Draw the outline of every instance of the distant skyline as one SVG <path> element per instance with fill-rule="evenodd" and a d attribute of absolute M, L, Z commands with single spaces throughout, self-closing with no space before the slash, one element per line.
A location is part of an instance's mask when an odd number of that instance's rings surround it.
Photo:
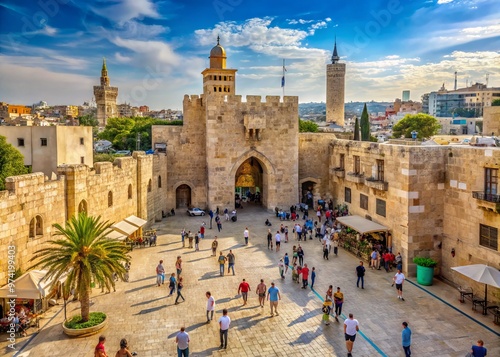
<path fill-rule="evenodd" d="M 94 85 L 98 85 L 103 56 L 106 58 L 111 85 L 119 87 L 118 104 L 129 102 L 133 105 L 147 105 L 152 109 L 182 109 L 183 96 L 202 93 L 202 72 L 208 65 L 208 56 L 219 34 L 221 44 L 227 50 L 227 67 L 237 69 L 236 92 L 241 95 L 281 95 L 282 60 L 286 60 L 286 95 L 298 95 L 300 103 L 325 101 L 326 64 L 330 63 L 335 37 L 341 61 L 347 64 L 345 101 L 391 101 L 402 96 L 402 90 L 411 90 L 411 100 L 419 100 L 423 93 L 438 90 L 444 82 L 448 90 L 454 87 L 454 71 L 458 72 L 458 87 L 465 87 L 466 81 L 485 83 L 488 74 L 490 87 L 500 87 L 500 0 L 354 0 L 349 2 L 316 0 L 305 1 L 219 0 L 208 1 L 180 0 L 48 0 L 12 1 L 0 0 L 0 101 L 30 105 L 43 99 L 51 105 L 79 105 L 92 99 Z"/>

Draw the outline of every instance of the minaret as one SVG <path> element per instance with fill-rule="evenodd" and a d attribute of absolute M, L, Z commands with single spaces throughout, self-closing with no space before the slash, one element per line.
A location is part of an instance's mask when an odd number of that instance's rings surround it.
<path fill-rule="evenodd" d="M 108 118 L 118 116 L 116 101 L 118 93 L 118 87 L 111 87 L 106 64 L 106 60 L 103 58 L 102 70 L 101 68 L 100 86 L 94 86 L 94 93 L 95 99 L 97 106 L 97 118 L 100 127 L 106 126 L 107 120 Z"/>
<path fill-rule="evenodd" d="M 340 59 L 337 50 L 336 40 L 335 38 L 334 50 L 331 59 L 332 63 L 327 65 L 326 102 L 326 121 L 329 123 L 335 123 L 340 126 L 344 126 L 344 113 L 345 91 L 345 75 L 346 67 L 345 63 L 337 63 Z"/>
<path fill-rule="evenodd" d="M 235 95 L 235 75 L 237 71 L 236 69 L 226 69 L 226 60 L 227 58 L 225 50 L 220 44 L 220 39 L 218 35 L 217 40 L 217 45 L 212 48 L 209 58 L 210 60 L 210 68 L 205 69 L 202 73 L 203 77 L 203 95 L 214 94 L 223 96 L 228 95 Z"/>

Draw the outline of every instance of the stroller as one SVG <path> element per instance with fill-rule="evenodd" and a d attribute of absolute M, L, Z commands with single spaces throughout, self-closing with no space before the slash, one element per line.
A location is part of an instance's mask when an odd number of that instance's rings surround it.
<path fill-rule="evenodd" d="M 230 218 L 232 222 L 236 222 L 237 220 L 237 214 L 235 210 L 233 210 Z"/>

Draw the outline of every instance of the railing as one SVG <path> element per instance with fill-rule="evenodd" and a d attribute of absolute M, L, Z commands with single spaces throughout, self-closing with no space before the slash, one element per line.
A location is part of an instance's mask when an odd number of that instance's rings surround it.
<path fill-rule="evenodd" d="M 366 186 L 382 191 L 387 191 L 388 189 L 388 182 L 381 181 L 377 180 L 369 179 L 371 178 L 366 178 L 364 183 L 365 183 Z"/>
<path fill-rule="evenodd" d="M 335 176 L 340 178 L 344 178 L 345 176 L 345 170 L 341 168 L 335 168 L 334 171 Z"/>
<path fill-rule="evenodd" d="M 349 172 L 345 177 L 347 181 L 354 182 L 354 183 L 363 184 L 365 179 L 363 174 L 357 173 Z"/>
<path fill-rule="evenodd" d="M 496 203 L 500 203 L 500 195 L 494 194 L 488 194 L 481 191 L 473 191 L 472 194 L 473 198 L 489 202 Z"/>

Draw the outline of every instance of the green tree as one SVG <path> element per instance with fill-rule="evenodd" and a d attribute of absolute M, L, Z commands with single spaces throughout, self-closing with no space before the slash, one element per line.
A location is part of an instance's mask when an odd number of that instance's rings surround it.
<path fill-rule="evenodd" d="M 85 213 L 80 213 L 69 220 L 64 228 L 58 224 L 54 225 L 56 231 L 55 235 L 62 238 L 48 241 L 49 246 L 36 251 L 31 261 L 38 261 L 31 267 L 47 270 L 48 277 L 57 281 L 66 273 L 65 294 L 74 287 L 79 296 L 81 307 L 82 322 L 89 321 L 90 307 L 91 283 L 96 283 L 109 289 L 115 286 L 115 282 L 113 278 L 113 273 L 117 274 L 119 278 L 123 279 L 125 272 L 124 264 L 130 259 L 127 255 L 128 249 L 124 243 L 107 237 L 110 231 L 110 222 L 100 222 L 100 217 L 89 216 Z"/>
<path fill-rule="evenodd" d="M 22 154 L 13 146 L 6 141 L 6 137 L 0 135 L 0 191 L 5 190 L 5 179 L 10 176 L 15 176 L 29 173 L 29 169 L 24 166 L 24 158 Z"/>
<path fill-rule="evenodd" d="M 152 125 L 182 125 L 183 121 L 174 121 L 160 120 L 148 117 L 134 117 L 130 118 L 126 117 L 120 117 L 116 118 L 109 118 L 106 127 L 102 132 L 98 134 L 98 138 L 108 140 L 113 143 L 113 148 L 119 150 L 128 150 L 132 151 L 136 150 L 138 134 L 140 134 L 140 150 L 147 150 L 151 148 L 151 129 Z"/>
<path fill-rule="evenodd" d="M 500 99 L 497 99 L 493 100 L 491 105 L 494 106 L 500 106 Z"/>
<path fill-rule="evenodd" d="M 318 132 L 318 125 L 314 122 L 307 120 L 303 120 L 299 118 L 299 132 Z"/>
<path fill-rule="evenodd" d="M 364 141 L 370 141 L 370 127 L 369 116 L 366 104 L 365 102 L 361 118 L 360 124 L 361 134 L 361 140 Z"/>
<path fill-rule="evenodd" d="M 99 123 L 97 119 L 94 115 L 95 114 L 86 114 L 88 115 L 81 116 L 77 118 L 78 122 L 79 122 L 79 126 L 89 126 L 96 127 L 100 124 Z"/>
<path fill-rule="evenodd" d="M 359 141 L 360 139 L 360 134 L 359 121 L 357 117 L 355 117 L 354 134 L 354 139 L 355 141 Z"/>
<path fill-rule="evenodd" d="M 427 138 L 436 135 L 441 127 L 438 121 L 435 117 L 422 113 L 417 114 L 408 114 L 396 124 L 394 125 L 393 130 L 393 138 L 400 138 L 402 135 L 406 138 L 412 138 L 411 132 L 416 130 L 418 139 Z"/>

